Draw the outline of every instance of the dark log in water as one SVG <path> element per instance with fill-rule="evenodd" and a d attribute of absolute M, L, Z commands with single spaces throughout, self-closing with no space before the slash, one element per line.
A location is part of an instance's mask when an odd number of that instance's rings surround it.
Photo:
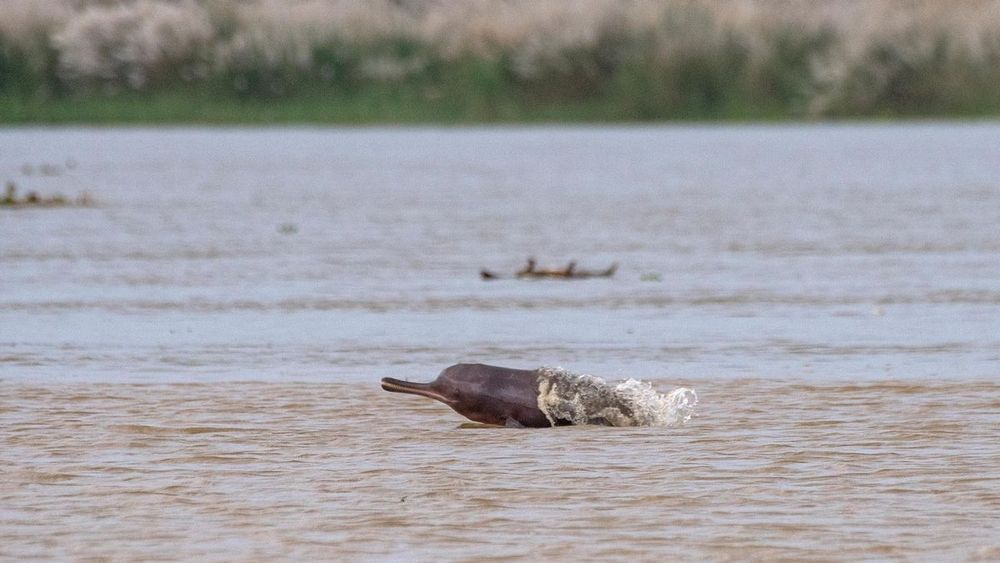
<path fill-rule="evenodd" d="M 613 262 L 608 268 L 601 270 L 593 270 L 577 269 L 575 261 L 570 261 L 564 268 L 538 268 L 534 258 L 528 258 L 525 266 L 510 277 L 522 279 L 584 279 L 601 277 L 606 278 L 613 277 L 617 270 L 618 264 Z M 494 280 L 507 277 L 486 269 L 482 269 L 479 276 L 484 280 Z"/>

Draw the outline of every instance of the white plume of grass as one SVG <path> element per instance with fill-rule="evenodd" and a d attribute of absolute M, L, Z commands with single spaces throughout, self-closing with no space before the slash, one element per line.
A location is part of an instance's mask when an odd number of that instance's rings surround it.
<path fill-rule="evenodd" d="M 59 74 L 66 82 L 80 84 L 100 84 L 141 89 L 152 79 L 176 72 L 189 79 L 206 73 L 206 52 L 215 35 L 207 12 L 192 0 L 173 3 L 150 0 L 140 0 L 131 4 L 96 5 L 85 8 L 52 36 L 52 44 L 59 54 Z"/>

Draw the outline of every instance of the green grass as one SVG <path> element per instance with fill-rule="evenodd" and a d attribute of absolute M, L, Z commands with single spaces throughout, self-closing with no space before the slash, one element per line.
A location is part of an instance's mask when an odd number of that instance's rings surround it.
<path fill-rule="evenodd" d="M 756 111 L 738 107 L 729 107 L 702 112 L 692 109 L 684 109 L 673 114 L 647 111 L 613 97 L 604 97 L 575 100 L 478 99 L 458 100 L 421 98 L 410 93 L 375 90 L 348 95 L 332 93 L 326 96 L 319 94 L 297 95 L 271 100 L 222 98 L 187 92 L 126 93 L 108 97 L 70 97 L 39 101 L 27 101 L 17 96 L 0 95 L 0 123 L 9 124 L 343 124 L 407 124 L 438 123 L 442 124 L 544 122 L 628 122 L 666 120 L 774 120 L 788 117 L 780 111 Z"/>
<path fill-rule="evenodd" d="M 562 100 L 555 99 L 537 100 L 524 96 L 459 98 L 421 96 L 414 91 L 371 88 L 347 94 L 339 92 L 296 94 L 276 99 L 240 99 L 199 92 L 174 91 L 143 93 L 127 92 L 112 96 L 82 96 L 58 97 L 42 101 L 28 100 L 16 95 L 0 94 L 0 123 L 10 125 L 43 124 L 242 124 L 253 125 L 284 124 L 463 124 L 684 121 L 773 121 L 814 119 L 793 109 L 770 102 L 754 105 L 730 96 L 708 104 L 700 96 L 674 101 L 663 101 L 650 94 L 631 97 L 617 92 L 580 99 Z M 987 117 L 1000 115 L 1000 102 L 969 104 L 936 111 L 929 107 L 917 109 L 907 106 L 892 108 L 882 100 L 863 112 L 838 111 L 834 118 L 954 117 Z"/>

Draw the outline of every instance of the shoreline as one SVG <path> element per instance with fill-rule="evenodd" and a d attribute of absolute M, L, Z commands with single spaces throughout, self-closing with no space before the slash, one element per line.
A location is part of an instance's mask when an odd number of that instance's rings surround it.
<path fill-rule="evenodd" d="M 207 130 L 276 129 L 323 130 L 327 129 L 350 130 L 476 130 L 480 129 L 511 130 L 543 128 L 564 129 L 584 129 L 591 128 L 614 129 L 673 128 L 779 127 L 808 127 L 923 126 L 946 125 L 985 126 L 1000 122 L 1000 113 L 970 116 L 964 115 L 941 115 L 890 117 L 858 117 L 834 119 L 765 119 L 743 118 L 709 119 L 668 119 L 652 121 L 632 120 L 542 120 L 469 121 L 411 121 L 375 120 L 365 122 L 326 120 L 192 120 L 185 119 L 131 120 L 26 120 L 6 121 L 0 118 L 0 131 L 59 129 L 159 129 L 168 130 L 203 129 Z"/>

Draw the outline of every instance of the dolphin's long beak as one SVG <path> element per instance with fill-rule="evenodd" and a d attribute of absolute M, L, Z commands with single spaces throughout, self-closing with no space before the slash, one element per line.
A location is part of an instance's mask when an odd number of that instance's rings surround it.
<path fill-rule="evenodd" d="M 388 377 L 381 378 L 381 385 L 384 390 L 394 392 L 414 394 L 434 399 L 446 404 L 451 404 L 453 401 L 437 392 L 432 389 L 430 383 L 419 383 L 409 382 Z"/>

